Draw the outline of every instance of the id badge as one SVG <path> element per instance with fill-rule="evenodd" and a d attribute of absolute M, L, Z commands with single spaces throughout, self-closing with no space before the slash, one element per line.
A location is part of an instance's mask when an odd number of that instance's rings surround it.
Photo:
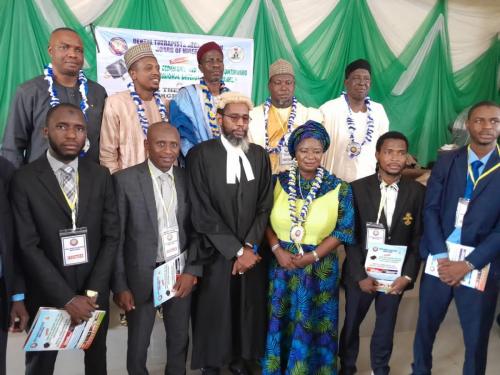
<path fill-rule="evenodd" d="M 455 227 L 457 228 L 461 228 L 463 224 L 463 220 L 465 215 L 466 214 L 469 202 L 469 199 L 463 198 L 459 198 L 458 202 L 457 207 L 455 222 Z"/>
<path fill-rule="evenodd" d="M 385 238 L 386 230 L 384 226 L 382 224 L 378 223 L 367 222 L 366 225 L 366 231 L 367 229 L 366 238 L 366 245 L 367 249 L 369 246 L 369 244 L 378 243 L 385 243 Z"/>
<path fill-rule="evenodd" d="M 279 160 L 280 166 L 288 167 L 292 165 L 293 161 L 293 159 L 290 154 L 288 148 L 288 143 L 290 135 L 290 133 L 289 133 L 285 135 L 285 138 L 283 146 L 281 148 L 279 155 Z"/>
<path fill-rule="evenodd" d="M 60 230 L 59 234 L 61 241 L 63 262 L 64 266 L 71 266 L 76 265 L 83 264 L 88 262 L 87 239 L 87 228 L 82 226 L 81 228 Z"/>
<path fill-rule="evenodd" d="M 165 229 L 161 234 L 163 250 L 164 259 L 167 260 L 172 257 L 176 256 L 180 253 L 179 248 L 180 250 L 179 241 L 179 231 L 177 226 L 173 226 Z"/>
<path fill-rule="evenodd" d="M 279 155 L 279 160 L 280 166 L 282 166 L 287 167 L 292 165 L 293 160 L 288 150 L 288 148 L 283 147 Z"/>

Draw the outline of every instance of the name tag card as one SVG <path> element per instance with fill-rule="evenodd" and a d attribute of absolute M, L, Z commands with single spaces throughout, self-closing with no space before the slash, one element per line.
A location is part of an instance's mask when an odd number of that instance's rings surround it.
<path fill-rule="evenodd" d="M 285 138 L 283 146 L 281 148 L 279 155 L 279 160 L 280 166 L 287 167 L 291 166 L 293 162 L 293 159 L 290 154 L 288 148 L 288 143 L 290 135 L 290 133 L 289 133 L 285 135 Z"/>
<path fill-rule="evenodd" d="M 458 201 L 456 214 L 455 225 L 456 228 L 461 228 L 463 224 L 463 220 L 468 208 L 469 200 L 465 198 L 459 198 L 459 201 Z"/>
<path fill-rule="evenodd" d="M 163 251 L 164 259 L 167 260 L 172 257 L 180 254 L 179 235 L 179 231 L 178 226 L 173 226 L 168 228 L 161 232 L 161 236 Z"/>
<path fill-rule="evenodd" d="M 367 222 L 366 225 L 367 234 L 366 235 L 366 245 L 367 249 L 373 244 L 377 243 L 382 244 L 386 243 L 385 242 L 385 237 L 386 231 L 385 227 L 381 224 L 379 223 Z"/>
<path fill-rule="evenodd" d="M 59 234 L 61 241 L 63 262 L 64 266 L 70 266 L 87 263 L 88 262 L 87 239 L 87 228 L 83 227 L 81 228 L 60 230 Z"/>

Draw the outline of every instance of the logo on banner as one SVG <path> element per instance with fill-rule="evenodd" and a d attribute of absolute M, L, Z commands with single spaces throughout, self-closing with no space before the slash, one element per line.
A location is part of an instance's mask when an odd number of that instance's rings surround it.
<path fill-rule="evenodd" d="M 243 48 L 236 46 L 229 48 L 228 54 L 230 61 L 236 63 L 241 62 L 244 58 L 244 52 Z"/>
<path fill-rule="evenodd" d="M 119 37 L 113 37 L 109 42 L 109 47 L 111 51 L 114 55 L 121 56 L 125 54 L 128 49 L 128 47 L 127 43 L 123 38 Z"/>

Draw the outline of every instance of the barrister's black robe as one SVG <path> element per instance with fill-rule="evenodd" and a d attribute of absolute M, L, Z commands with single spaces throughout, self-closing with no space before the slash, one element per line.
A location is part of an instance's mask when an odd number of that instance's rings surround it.
<path fill-rule="evenodd" d="M 220 139 L 205 141 L 193 148 L 188 154 L 187 165 L 190 185 L 189 194 L 192 204 L 192 215 L 193 226 L 202 238 L 201 245 L 195 257 L 195 262 L 204 265 L 203 276 L 198 284 L 192 316 L 193 336 L 192 369 L 209 366 L 221 367 L 240 357 L 247 359 L 259 359 L 264 353 L 266 333 L 266 304 L 268 280 L 266 262 L 262 261 L 243 275 L 231 275 L 237 251 L 246 243 L 261 245 L 273 202 L 270 161 L 267 154 L 262 147 L 252 144 L 246 154 L 252 167 L 255 179 L 248 182 L 240 160 L 241 180 L 233 184 L 226 184 L 226 165 L 227 153 Z M 264 258 L 264 252 L 259 246 L 259 251 Z"/>

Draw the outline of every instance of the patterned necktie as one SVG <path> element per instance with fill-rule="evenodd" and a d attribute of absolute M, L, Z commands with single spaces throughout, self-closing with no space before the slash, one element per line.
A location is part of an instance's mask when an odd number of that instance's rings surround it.
<path fill-rule="evenodd" d="M 73 202 L 75 198 L 76 192 L 76 187 L 75 182 L 73 176 L 73 169 L 70 165 L 59 168 L 61 179 L 61 187 L 67 198 L 68 198 L 69 202 Z"/>

